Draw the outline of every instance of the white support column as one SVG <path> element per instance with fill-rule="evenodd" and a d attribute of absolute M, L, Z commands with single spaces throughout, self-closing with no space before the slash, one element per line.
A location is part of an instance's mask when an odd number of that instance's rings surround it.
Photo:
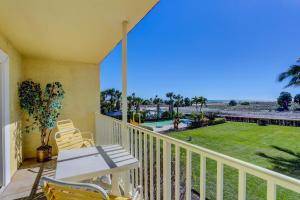
<path fill-rule="evenodd" d="M 122 135 L 123 141 L 122 143 L 125 149 L 129 150 L 130 145 L 129 142 L 129 133 L 127 129 L 127 28 L 128 22 L 123 20 L 122 25 Z M 126 173 L 124 173 L 124 191 L 126 196 L 130 196 L 129 191 L 131 190 L 130 177 L 130 172 Z"/>
<path fill-rule="evenodd" d="M 122 26 L 122 123 L 123 121 L 122 126 L 123 144 L 126 149 L 129 150 L 129 136 L 126 131 L 127 117 L 127 27 L 128 23 L 127 21 L 123 21 Z"/>

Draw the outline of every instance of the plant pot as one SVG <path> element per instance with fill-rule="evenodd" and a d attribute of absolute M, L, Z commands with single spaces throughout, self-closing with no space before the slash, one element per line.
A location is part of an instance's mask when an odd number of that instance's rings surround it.
<path fill-rule="evenodd" d="M 51 160 L 52 156 L 52 146 L 48 145 L 46 147 L 48 150 L 48 160 Z"/>
<path fill-rule="evenodd" d="M 45 147 L 44 147 L 40 146 L 42 147 L 37 148 L 37 162 L 44 162 L 49 160 L 49 149 Z"/>

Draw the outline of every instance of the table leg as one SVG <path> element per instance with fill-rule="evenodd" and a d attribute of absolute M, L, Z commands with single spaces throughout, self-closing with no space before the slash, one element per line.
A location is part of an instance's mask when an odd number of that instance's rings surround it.
<path fill-rule="evenodd" d="M 115 173 L 113 174 L 112 175 L 112 183 L 111 194 L 117 196 L 121 196 L 121 193 L 119 187 L 119 179 L 121 174 L 119 173 Z"/>

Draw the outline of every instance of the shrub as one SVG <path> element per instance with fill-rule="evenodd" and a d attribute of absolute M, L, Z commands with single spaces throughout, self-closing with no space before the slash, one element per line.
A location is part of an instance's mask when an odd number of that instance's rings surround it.
<path fill-rule="evenodd" d="M 232 106 L 236 106 L 237 104 L 238 103 L 234 100 L 230 100 L 229 104 L 227 105 Z"/>
<path fill-rule="evenodd" d="M 260 126 L 264 126 L 268 125 L 268 120 L 264 119 L 259 119 L 261 120 L 258 120 L 257 124 Z"/>
<path fill-rule="evenodd" d="M 250 102 L 244 101 L 246 102 L 242 102 L 239 104 L 246 106 L 250 105 Z"/>
<path fill-rule="evenodd" d="M 166 119 L 170 119 L 171 117 L 171 113 L 169 111 L 165 111 L 161 114 L 161 118 Z"/>
<path fill-rule="evenodd" d="M 216 125 L 221 124 L 226 122 L 226 119 L 224 118 L 218 118 L 214 119 L 213 122 L 212 120 L 210 125 Z"/>
<path fill-rule="evenodd" d="M 206 112 L 205 114 L 205 118 L 206 117 L 210 120 L 215 120 L 215 119 L 217 116 L 217 114 L 213 112 Z"/>

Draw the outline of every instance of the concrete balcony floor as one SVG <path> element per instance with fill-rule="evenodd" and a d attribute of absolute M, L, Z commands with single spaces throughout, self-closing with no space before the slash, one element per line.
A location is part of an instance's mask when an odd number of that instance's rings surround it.
<path fill-rule="evenodd" d="M 53 177 L 55 174 L 56 164 L 56 160 L 55 158 L 50 161 L 43 163 L 37 163 L 35 159 L 25 160 L 22 165 L 19 169 L 14 175 L 10 183 L 4 190 L 0 195 L 0 200 L 24 200 L 30 199 L 46 200 L 41 189 L 39 186 L 39 181 L 42 176 L 46 176 Z"/>

